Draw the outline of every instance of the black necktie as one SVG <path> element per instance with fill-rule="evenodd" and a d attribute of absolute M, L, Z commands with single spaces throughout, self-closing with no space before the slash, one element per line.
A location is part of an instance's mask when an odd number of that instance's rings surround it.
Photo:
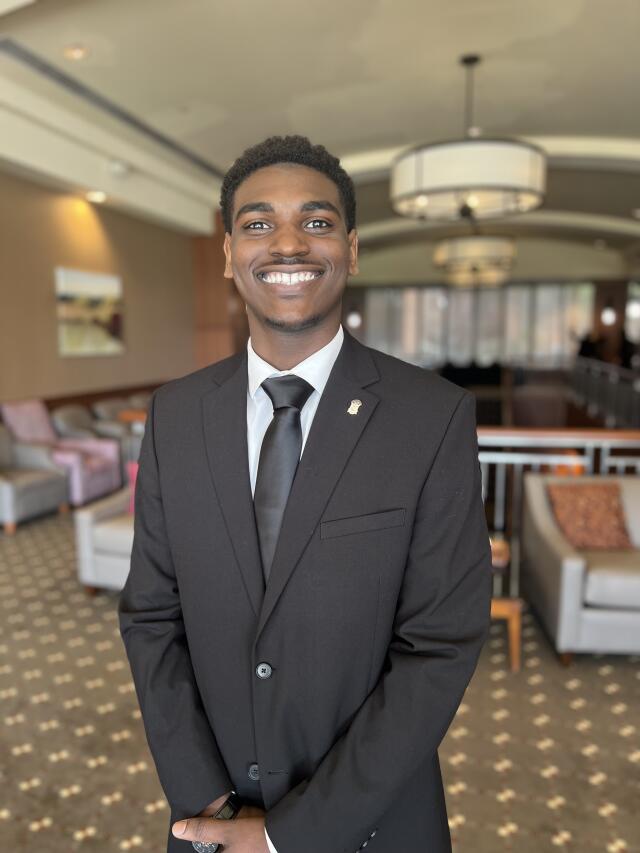
<path fill-rule="evenodd" d="M 265 583 L 268 578 L 288 497 L 301 453 L 302 443 L 302 432 L 300 422 L 300 412 L 314 388 L 302 378 L 292 374 L 268 378 L 262 382 L 262 387 L 273 402 L 274 416 L 265 433 L 261 447 L 254 494 L 254 507 L 259 539 Z"/>

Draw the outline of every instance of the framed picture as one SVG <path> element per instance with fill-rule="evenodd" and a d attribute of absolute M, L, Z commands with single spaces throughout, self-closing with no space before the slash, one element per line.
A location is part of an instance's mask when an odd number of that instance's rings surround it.
<path fill-rule="evenodd" d="M 121 354 L 124 350 L 123 333 L 123 303 L 121 279 L 117 276 L 59 267 L 55 269 L 55 283 L 58 341 L 58 351 L 61 356 L 93 356 Z"/>

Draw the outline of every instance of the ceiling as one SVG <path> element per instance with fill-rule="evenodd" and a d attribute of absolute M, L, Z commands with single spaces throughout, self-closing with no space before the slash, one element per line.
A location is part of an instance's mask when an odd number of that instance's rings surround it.
<path fill-rule="evenodd" d="M 399 221 L 388 204 L 387 169 L 394 150 L 418 142 L 461 136 L 464 76 L 457 59 L 465 52 L 480 52 L 484 58 L 476 77 L 476 123 L 485 135 L 517 135 L 542 141 L 551 155 L 547 199 L 540 217 L 506 223 L 519 238 L 562 239 L 591 246 L 597 238 L 632 261 L 640 241 L 640 221 L 631 215 L 640 204 L 640 68 L 634 60 L 640 24 L 639 0 L 535 0 L 331 0 L 308 6 L 289 0 L 270 4 L 249 0 L 38 0 L 0 17 L 0 31 L 16 45 L 86 88 L 76 92 L 10 57 L 0 57 L 0 77 L 80 116 L 188 171 L 191 179 L 215 182 L 244 148 L 271 134 L 304 133 L 344 159 L 358 182 L 359 223 L 370 246 L 441 236 L 442 228 L 418 234 L 414 223 Z M 88 52 L 84 60 L 74 63 L 63 56 L 66 46 L 84 44 Z M 104 100 L 101 105 L 85 100 L 87 91 Z M 117 110 L 105 114 L 104 102 Z"/>

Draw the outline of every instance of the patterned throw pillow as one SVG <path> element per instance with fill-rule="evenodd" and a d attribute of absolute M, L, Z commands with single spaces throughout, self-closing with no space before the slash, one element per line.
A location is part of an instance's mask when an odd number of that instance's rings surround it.
<path fill-rule="evenodd" d="M 633 550 L 633 545 L 629 538 L 624 515 L 618 483 L 551 483 L 547 485 L 547 490 L 557 522 L 568 541 L 577 549 L 600 550 Z"/>

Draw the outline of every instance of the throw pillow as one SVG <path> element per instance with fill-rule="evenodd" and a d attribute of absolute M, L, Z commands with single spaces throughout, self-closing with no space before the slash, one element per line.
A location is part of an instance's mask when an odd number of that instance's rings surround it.
<path fill-rule="evenodd" d="M 548 483 L 547 490 L 557 522 L 568 541 L 577 549 L 600 550 L 632 550 L 633 546 L 628 534 L 621 500 L 619 484 L 611 482 L 591 483 Z"/>

